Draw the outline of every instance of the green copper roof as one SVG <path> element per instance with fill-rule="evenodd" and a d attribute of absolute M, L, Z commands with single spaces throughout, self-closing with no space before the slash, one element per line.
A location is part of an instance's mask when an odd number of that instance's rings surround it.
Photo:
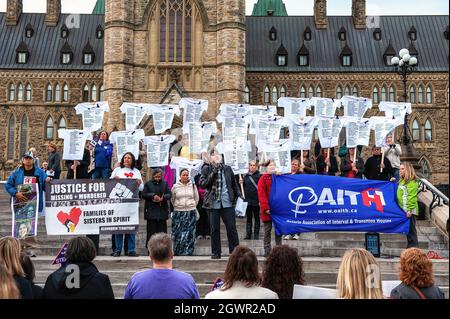
<path fill-rule="evenodd" d="M 105 14 L 105 0 L 97 0 L 96 4 L 93 10 L 92 14 Z"/>
<path fill-rule="evenodd" d="M 258 1 L 254 6 L 252 14 L 252 16 L 269 16 L 268 11 L 272 11 L 273 12 L 272 16 L 288 16 L 285 5 L 282 0 L 258 0 Z"/>

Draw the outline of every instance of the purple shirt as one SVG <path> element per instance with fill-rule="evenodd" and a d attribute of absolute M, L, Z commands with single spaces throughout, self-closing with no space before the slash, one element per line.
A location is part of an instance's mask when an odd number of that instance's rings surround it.
<path fill-rule="evenodd" d="M 191 275 L 186 273 L 171 269 L 150 269 L 134 274 L 127 286 L 125 290 L 125 294 L 124 299 L 201 299 L 195 282 Z"/>

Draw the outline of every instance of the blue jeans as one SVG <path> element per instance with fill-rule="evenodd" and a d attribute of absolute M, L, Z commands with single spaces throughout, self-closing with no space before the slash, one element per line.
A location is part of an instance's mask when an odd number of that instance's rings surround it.
<path fill-rule="evenodd" d="M 399 169 L 397 168 L 392 168 L 393 177 L 395 177 L 397 183 L 398 181 L 399 183 Z"/>
<path fill-rule="evenodd" d="M 128 251 L 124 253 L 128 253 L 135 252 L 135 248 L 136 236 L 135 234 L 125 234 L 126 238 L 127 236 L 128 244 Z M 115 237 L 115 242 L 116 248 L 115 252 L 117 253 L 121 253 L 123 245 L 124 234 L 116 234 Z"/>
<path fill-rule="evenodd" d="M 92 179 L 107 179 L 110 177 L 109 174 L 109 168 L 107 167 L 96 167 L 93 172 L 92 177 Z"/>

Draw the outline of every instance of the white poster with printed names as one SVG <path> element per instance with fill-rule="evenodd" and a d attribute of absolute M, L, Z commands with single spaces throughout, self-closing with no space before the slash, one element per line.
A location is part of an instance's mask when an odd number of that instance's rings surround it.
<path fill-rule="evenodd" d="M 368 110 L 372 108 L 372 100 L 368 98 L 360 97 L 349 96 L 345 96 L 340 99 L 340 103 L 341 103 L 344 109 L 344 117 L 352 117 L 363 118 L 365 114 Z"/>
<path fill-rule="evenodd" d="M 312 107 L 313 105 L 314 107 L 314 116 L 319 117 L 334 117 L 336 112 L 336 109 L 340 106 L 340 102 L 339 100 L 335 101 L 333 99 L 327 98 L 322 98 L 314 97 L 310 99 Z"/>
<path fill-rule="evenodd" d="M 196 154 L 200 154 L 208 151 L 209 143 L 210 145 L 211 136 L 217 134 L 217 126 L 216 122 L 203 122 L 201 123 L 189 123 L 189 149 L 191 153 Z"/>
<path fill-rule="evenodd" d="M 384 117 L 377 117 L 375 116 L 370 118 L 370 125 L 372 130 L 374 130 L 375 140 L 375 145 L 378 147 L 382 147 L 386 145 L 386 136 L 394 131 L 396 127 L 403 124 L 401 119 L 391 119 Z"/>
<path fill-rule="evenodd" d="M 95 102 L 91 103 L 88 102 L 79 104 L 75 108 L 77 115 L 82 114 L 83 130 L 93 132 L 101 129 L 105 112 L 109 112 L 109 106 L 108 102 Z"/>
<path fill-rule="evenodd" d="M 345 122 L 345 120 L 341 118 L 330 118 L 320 117 L 318 125 L 318 134 L 320 142 L 321 148 L 330 148 L 338 146 L 339 140 L 339 135 Z"/>
<path fill-rule="evenodd" d="M 250 112 L 250 105 L 246 104 L 221 104 L 219 114 L 223 116 L 245 116 L 249 114 Z"/>
<path fill-rule="evenodd" d="M 411 103 L 393 102 L 383 101 L 379 103 L 379 109 L 380 111 L 385 113 L 385 117 L 389 119 L 395 119 L 400 120 L 403 122 L 406 115 L 407 114 L 411 114 L 412 110 Z"/>
<path fill-rule="evenodd" d="M 278 106 L 282 108 L 284 108 L 284 116 L 287 117 L 293 116 L 297 118 L 305 118 L 306 116 L 307 110 L 311 110 L 311 103 L 309 99 L 303 98 L 282 97 L 278 99 Z"/>
<path fill-rule="evenodd" d="M 145 116 L 147 115 L 151 105 L 150 104 L 136 103 L 123 103 L 120 109 L 123 114 L 125 114 L 125 126 L 127 131 L 133 130 L 137 128 L 137 127 Z"/>
<path fill-rule="evenodd" d="M 370 142 L 370 137 L 371 127 L 369 118 L 364 119 L 352 118 L 347 118 L 345 125 L 346 129 L 346 146 L 349 148 L 353 148 L 359 145 L 368 146 Z"/>
<path fill-rule="evenodd" d="M 188 170 L 192 179 L 198 174 L 200 174 L 203 163 L 203 161 L 201 160 L 193 159 L 195 160 L 190 160 L 186 158 L 182 157 L 178 157 L 174 156 L 173 158 L 172 156 L 170 163 L 170 167 L 176 170 L 176 176 L 177 182 L 180 178 L 180 173 L 181 169 L 185 169 L 184 168 Z"/>
<path fill-rule="evenodd" d="M 171 143 L 175 141 L 176 136 L 172 135 L 163 135 L 159 136 L 148 136 L 144 137 L 143 141 L 147 148 L 147 167 L 162 167 L 167 166 L 169 159 L 169 154 Z"/>
<path fill-rule="evenodd" d="M 250 141 L 246 141 L 246 142 L 238 144 L 230 143 L 226 143 L 222 142 L 217 145 L 217 150 L 219 153 L 224 155 L 225 164 L 231 167 L 235 175 L 241 174 L 245 174 L 248 172 L 249 154 L 251 150 L 251 145 Z"/>
<path fill-rule="evenodd" d="M 188 134 L 189 127 L 188 123 L 200 122 L 203 113 L 207 111 L 208 107 L 208 100 L 200 100 L 188 98 L 182 98 L 179 103 L 180 108 L 183 109 L 183 132 Z"/>
<path fill-rule="evenodd" d="M 171 129 L 175 115 L 180 116 L 181 113 L 178 105 L 162 104 L 153 104 L 150 105 L 148 114 L 152 116 L 153 123 L 155 132 L 155 134 L 163 134 L 166 130 Z"/>
<path fill-rule="evenodd" d="M 259 146 L 259 150 L 265 153 L 266 160 L 274 160 L 277 167 L 277 171 L 282 172 L 280 173 L 286 174 L 291 172 L 291 140 L 282 140 L 278 143 L 263 143 Z"/>
<path fill-rule="evenodd" d="M 223 116 L 219 114 L 216 119 L 218 123 L 222 123 L 222 131 L 223 141 L 226 143 L 234 143 L 236 144 L 243 143 L 248 140 L 248 134 L 249 126 L 251 121 L 249 117 L 244 115 L 230 116 Z"/>
<path fill-rule="evenodd" d="M 318 123 L 318 118 L 312 117 L 306 117 L 302 119 L 301 118 L 295 119 L 293 117 L 289 119 L 289 126 L 290 138 L 292 145 L 292 150 L 310 150 L 313 136 L 314 130 Z"/>
<path fill-rule="evenodd" d="M 117 131 L 111 133 L 110 138 L 111 143 L 115 144 L 115 147 L 118 161 L 122 161 L 121 160 L 125 153 L 130 152 L 134 154 L 136 161 L 139 155 L 139 142 L 144 139 L 145 135 L 144 130 L 140 129 L 135 130 L 127 131 Z"/>
<path fill-rule="evenodd" d="M 286 122 L 284 117 L 276 116 L 264 117 L 266 116 L 255 117 L 256 121 L 256 143 L 258 147 L 262 143 L 277 143 L 280 139 L 280 134 L 282 126 L 287 126 L 287 122 Z"/>
<path fill-rule="evenodd" d="M 277 114 L 277 107 L 273 105 L 250 105 L 249 107 L 249 111 L 248 115 L 250 116 L 250 121 L 251 119 L 250 125 L 249 134 L 256 134 L 256 122 L 259 117 L 263 117 L 276 116 Z"/>
<path fill-rule="evenodd" d="M 82 160 L 83 158 L 86 141 L 88 139 L 92 139 L 92 133 L 88 131 L 85 131 L 73 129 L 58 129 L 58 137 L 64 140 L 63 156 L 63 160 Z"/>

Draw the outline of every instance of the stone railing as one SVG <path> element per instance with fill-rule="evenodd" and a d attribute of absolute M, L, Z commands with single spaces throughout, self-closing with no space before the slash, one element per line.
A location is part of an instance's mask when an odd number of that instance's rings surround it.
<path fill-rule="evenodd" d="M 444 232 L 448 237 L 449 231 L 449 198 L 445 195 L 427 180 L 423 178 L 420 178 L 419 189 L 419 200 L 425 204 L 426 210 L 426 217 L 436 224 L 436 226 Z"/>

